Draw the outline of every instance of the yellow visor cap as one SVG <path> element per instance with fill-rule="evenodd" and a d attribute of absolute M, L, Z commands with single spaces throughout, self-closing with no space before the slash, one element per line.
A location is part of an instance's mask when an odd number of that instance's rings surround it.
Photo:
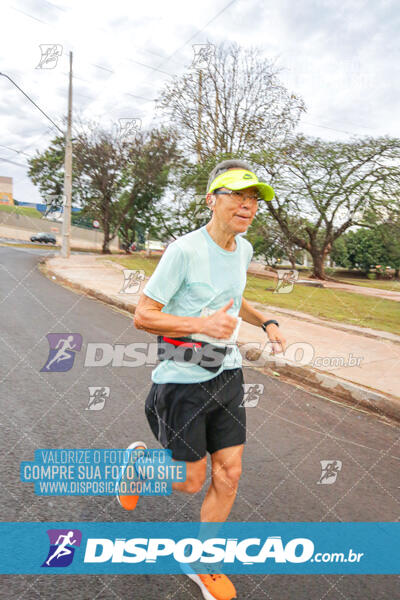
<path fill-rule="evenodd" d="M 211 193 L 217 189 L 223 187 L 235 191 L 245 189 L 251 187 L 255 187 L 259 190 L 260 197 L 267 201 L 271 201 L 275 194 L 273 188 L 267 184 L 259 181 L 258 177 L 250 171 L 242 169 L 231 169 L 216 177 L 211 184 L 207 193 Z"/>

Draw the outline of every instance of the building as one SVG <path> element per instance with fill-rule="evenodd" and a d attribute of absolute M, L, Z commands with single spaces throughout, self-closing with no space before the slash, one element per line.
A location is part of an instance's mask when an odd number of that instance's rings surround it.
<path fill-rule="evenodd" d="M 10 177 L 0 176 L 0 204 L 14 205 L 13 194 L 13 179 Z"/>

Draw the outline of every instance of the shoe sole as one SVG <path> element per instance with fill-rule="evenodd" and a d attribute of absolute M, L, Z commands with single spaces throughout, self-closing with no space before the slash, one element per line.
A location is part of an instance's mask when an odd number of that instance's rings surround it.
<path fill-rule="evenodd" d="M 124 475 L 125 470 L 129 462 L 127 462 L 122 468 L 120 476 L 118 480 L 116 494 L 117 499 L 121 507 L 122 507 L 126 510 L 133 510 L 136 508 L 136 504 L 132 509 L 126 509 L 122 504 L 120 499 L 119 488 L 120 483 Z M 127 447 L 126 451 L 130 450 L 141 449 L 147 449 L 147 445 L 143 442 L 139 441 L 140 442 L 135 442 L 131 444 L 131 445 Z M 139 495 L 133 495 L 130 497 L 136 497 L 138 501 Z M 124 496 L 127 494 L 123 494 Z"/>
<path fill-rule="evenodd" d="M 197 574 L 191 573 L 186 573 L 187 576 L 198 585 L 202 593 L 204 600 L 219 600 L 214 596 L 213 596 L 202 582 L 200 578 Z M 232 600 L 236 600 L 236 596 L 231 599 Z"/>

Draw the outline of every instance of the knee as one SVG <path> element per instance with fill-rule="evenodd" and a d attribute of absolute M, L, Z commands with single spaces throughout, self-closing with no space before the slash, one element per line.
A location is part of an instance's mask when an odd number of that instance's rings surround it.
<path fill-rule="evenodd" d="M 216 467 L 213 473 L 213 479 L 215 483 L 219 486 L 225 487 L 228 494 L 231 492 L 235 492 L 238 486 L 242 471 L 241 465 L 239 464 L 237 465 Z"/>
<path fill-rule="evenodd" d="M 205 476 L 199 475 L 201 476 L 187 478 L 185 482 L 184 483 L 183 491 L 190 494 L 195 494 L 201 491 L 202 488 L 205 480 Z"/>
<path fill-rule="evenodd" d="M 204 482 L 200 480 L 189 480 L 186 487 L 185 491 L 190 494 L 195 494 L 201 491 Z"/>

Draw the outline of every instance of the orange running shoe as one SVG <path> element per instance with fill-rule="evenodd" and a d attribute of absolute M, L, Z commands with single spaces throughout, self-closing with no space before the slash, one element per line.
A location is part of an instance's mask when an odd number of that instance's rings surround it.
<path fill-rule="evenodd" d="M 140 495 L 123 495 L 119 493 L 119 489 L 122 481 L 123 481 L 126 468 L 129 463 L 129 460 L 127 456 L 121 469 L 120 477 L 116 485 L 116 495 L 119 503 L 124 509 L 133 511 L 135 509 Z M 144 442 L 139 441 L 133 443 L 128 447 L 126 451 L 143 449 L 144 450 L 148 448 Z"/>
<path fill-rule="evenodd" d="M 205 600 L 233 600 L 237 598 L 235 587 L 228 577 L 223 574 L 203 574 L 187 573 L 190 579 L 194 581 L 199 587 Z"/>

